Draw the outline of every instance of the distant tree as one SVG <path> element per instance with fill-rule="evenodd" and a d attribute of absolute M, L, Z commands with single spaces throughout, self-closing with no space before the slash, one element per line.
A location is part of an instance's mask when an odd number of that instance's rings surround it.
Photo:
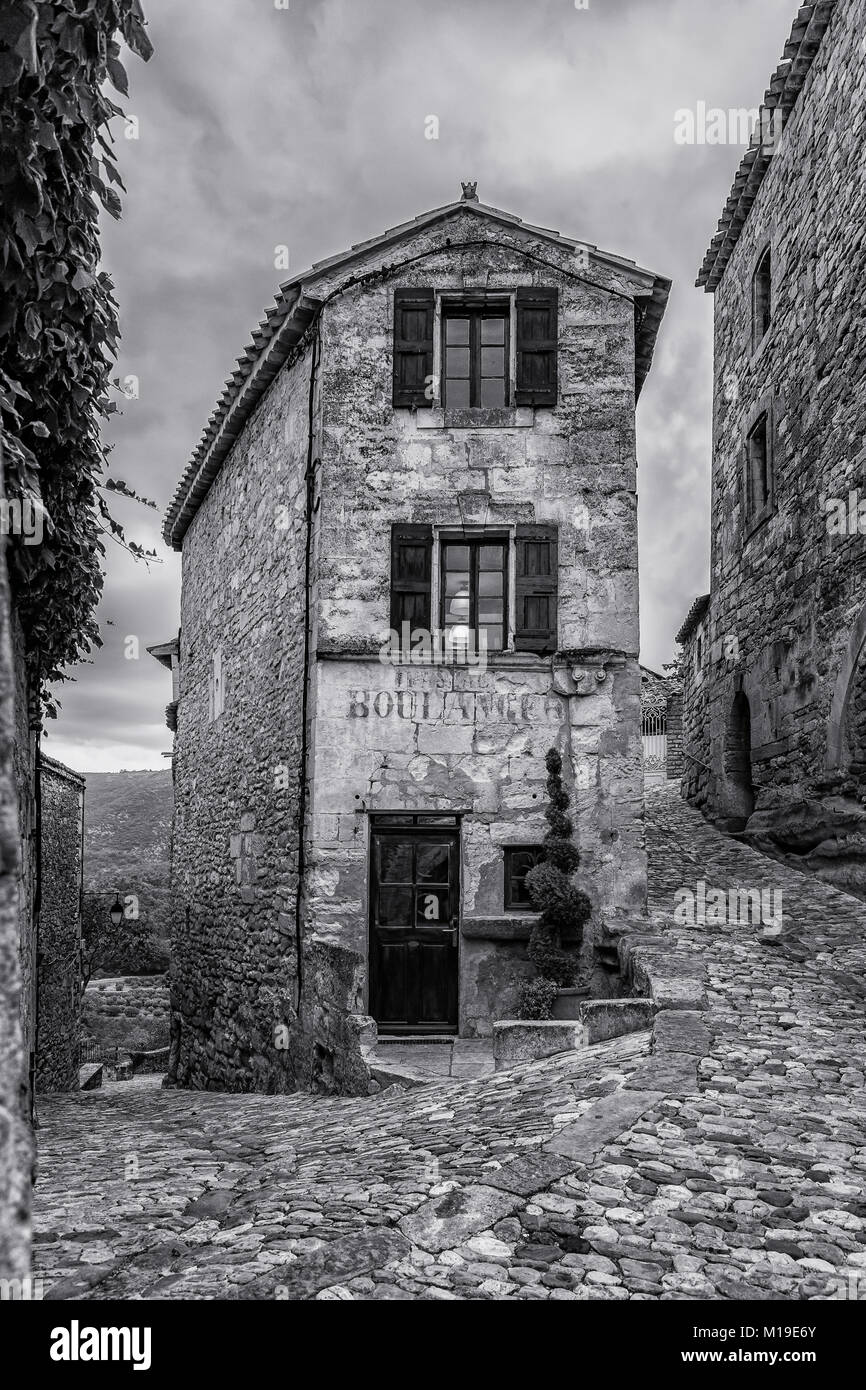
<path fill-rule="evenodd" d="M 118 926 L 111 921 L 111 909 L 116 899 L 116 893 L 86 893 L 83 898 L 81 960 L 81 984 L 84 992 L 97 970 L 112 969 L 125 974 L 150 973 L 165 968 L 164 955 L 145 918 L 122 918 Z"/>

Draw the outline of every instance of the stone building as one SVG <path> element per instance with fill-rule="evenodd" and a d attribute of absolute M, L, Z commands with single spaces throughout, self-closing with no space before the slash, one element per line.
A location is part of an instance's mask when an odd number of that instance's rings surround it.
<path fill-rule="evenodd" d="M 41 752 L 38 763 L 40 843 L 39 901 L 36 964 L 35 1082 L 37 1091 L 64 1091 L 78 1088 L 78 1052 L 81 1023 L 81 923 L 85 778 Z"/>
<path fill-rule="evenodd" d="M 638 649 L 635 400 L 646 378 L 670 283 L 634 264 L 484 205 L 465 184 L 463 196 L 286 281 L 238 362 L 168 511 L 163 535 L 183 556 L 181 638 L 154 653 L 177 670 L 173 857 L 172 1078 L 184 1086 L 274 1091 L 309 1086 L 366 1091 L 360 1042 L 378 1030 L 481 1035 L 513 1010 L 531 924 L 524 879 L 545 831 L 545 751 L 560 747 L 574 797 L 583 886 L 594 903 L 593 923 L 645 909 Z M 581 960 L 586 979 L 593 969 L 589 945 Z"/>
<path fill-rule="evenodd" d="M 866 891 L 866 505 L 866 298 L 862 289 L 866 264 L 866 66 L 863 52 L 866 0 L 802 5 L 763 105 L 776 111 L 770 143 L 755 137 L 744 157 L 697 283 L 716 297 L 710 592 L 695 601 L 677 637 L 684 649 L 684 794 L 709 813 L 743 827 L 751 841 L 858 892 Z"/>

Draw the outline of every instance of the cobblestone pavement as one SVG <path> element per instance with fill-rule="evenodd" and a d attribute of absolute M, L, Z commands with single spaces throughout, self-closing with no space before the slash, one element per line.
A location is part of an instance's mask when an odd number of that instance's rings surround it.
<path fill-rule="evenodd" d="M 449 1077 L 407 1090 L 388 1088 L 368 1100 L 165 1092 L 154 1079 L 112 1084 L 101 1092 L 43 1099 L 36 1209 L 37 1268 L 50 1298 L 591 1299 L 829 1299 L 866 1295 L 866 1039 L 866 905 L 765 858 L 718 833 L 665 787 L 648 795 L 652 922 L 635 940 L 635 968 L 647 972 L 660 1007 L 654 1030 L 480 1078 Z M 711 888 L 774 888 L 783 894 L 781 935 L 767 937 L 759 924 L 675 925 L 675 892 L 701 881 Z"/>

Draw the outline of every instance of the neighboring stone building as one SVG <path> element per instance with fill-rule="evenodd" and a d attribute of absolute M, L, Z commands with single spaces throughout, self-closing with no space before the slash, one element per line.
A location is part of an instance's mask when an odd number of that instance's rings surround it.
<path fill-rule="evenodd" d="M 594 902 L 594 922 L 645 910 L 638 646 L 635 400 L 647 374 L 670 284 L 631 263 L 480 204 L 468 184 L 462 199 L 393 229 L 286 282 L 239 361 L 169 509 L 163 534 L 184 556 L 173 836 L 172 1077 L 185 1086 L 274 1091 L 309 1086 L 366 1091 L 358 1040 L 379 1030 L 485 1034 L 514 1008 L 530 926 L 524 879 L 545 830 L 545 752 L 558 745 L 573 789 L 582 883 Z M 168 643 L 154 653 L 168 665 L 174 655 Z M 484 633 L 487 659 L 474 661 Z"/>
<path fill-rule="evenodd" d="M 696 601 L 677 637 L 684 647 L 684 794 L 708 812 L 738 824 L 758 846 L 792 859 L 840 885 L 866 892 L 866 538 L 866 296 L 863 288 L 866 269 L 866 64 L 863 51 L 866 0 L 802 5 L 764 104 L 777 110 L 772 146 L 755 141 L 745 156 L 697 283 L 715 295 L 715 359 L 712 494 L 711 592 Z"/>
<path fill-rule="evenodd" d="M 38 763 L 39 814 L 41 854 L 37 943 L 35 1067 L 37 1091 L 64 1091 L 78 1088 L 78 1052 L 81 1027 L 81 909 L 82 905 L 84 778 L 41 752 Z"/>

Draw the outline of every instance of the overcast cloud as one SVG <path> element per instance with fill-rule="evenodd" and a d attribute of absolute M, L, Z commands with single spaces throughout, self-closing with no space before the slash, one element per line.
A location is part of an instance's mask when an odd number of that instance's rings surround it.
<path fill-rule="evenodd" d="M 274 246 L 288 244 L 293 272 L 459 195 L 461 179 L 477 179 L 480 200 L 626 257 L 673 279 L 672 296 L 638 412 L 642 660 L 657 669 L 674 655 L 674 634 L 693 597 L 708 587 L 712 299 L 694 288 L 695 275 L 717 223 L 742 151 L 737 146 L 683 146 L 673 143 L 674 111 L 702 102 L 727 109 L 758 106 L 797 11 L 795 0 L 592 0 L 584 11 L 569 0 L 294 0 L 280 10 L 273 0 L 143 0 L 156 53 L 147 66 L 128 54 L 129 111 L 141 123 L 138 141 L 117 139 L 126 192 L 123 221 L 105 226 L 105 261 L 117 284 L 123 335 L 119 374 L 139 377 L 140 397 L 126 402 L 111 431 L 113 474 L 160 503 L 158 515 L 121 500 L 111 504 L 131 537 L 157 549 L 163 563 L 147 569 L 113 546 L 100 616 L 105 645 L 59 692 L 63 710 L 45 742 L 46 751 L 83 771 L 163 766 L 172 739 L 163 722 L 171 678 L 144 650 L 177 634 L 180 559 L 160 541 L 161 516 L 235 359 L 286 272 L 274 270 Z M 424 139 L 425 116 L 439 116 L 439 141 Z M 138 660 L 123 655 L 130 635 L 139 640 Z"/>

